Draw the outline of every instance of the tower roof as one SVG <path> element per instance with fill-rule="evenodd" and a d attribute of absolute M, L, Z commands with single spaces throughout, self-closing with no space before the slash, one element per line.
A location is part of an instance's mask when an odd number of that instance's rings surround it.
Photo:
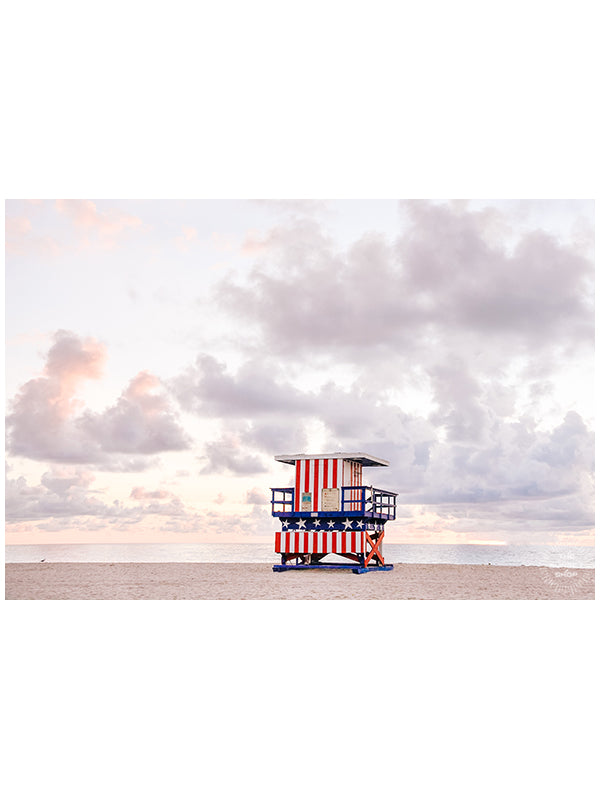
<path fill-rule="evenodd" d="M 305 454 L 277 455 L 274 457 L 276 461 L 293 465 L 298 461 L 321 459 L 342 459 L 360 463 L 364 466 L 389 466 L 389 462 L 383 459 L 371 456 L 361 452 L 347 453 L 335 452 L 337 453 L 315 454 Z"/>

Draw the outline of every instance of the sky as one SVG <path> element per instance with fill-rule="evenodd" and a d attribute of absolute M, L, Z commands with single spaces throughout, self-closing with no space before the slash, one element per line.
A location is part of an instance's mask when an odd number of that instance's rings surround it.
<path fill-rule="evenodd" d="M 14 200 L 6 202 L 6 543 L 87 542 L 271 542 L 279 524 L 270 514 L 270 487 L 292 485 L 293 468 L 273 461 L 277 453 L 365 452 L 389 460 L 389 468 L 365 468 L 365 482 L 398 493 L 398 519 L 386 526 L 387 541 L 417 543 L 593 544 L 594 514 L 594 202 L 567 200 L 181 200 Z"/>

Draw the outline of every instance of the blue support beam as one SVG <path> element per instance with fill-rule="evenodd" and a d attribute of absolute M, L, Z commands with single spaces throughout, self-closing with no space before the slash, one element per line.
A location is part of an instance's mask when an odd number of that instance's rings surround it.
<path fill-rule="evenodd" d="M 351 570 L 354 574 L 359 574 L 367 572 L 382 571 L 389 571 L 393 569 L 394 564 L 388 564 L 381 566 L 377 565 L 373 566 L 363 566 L 356 564 L 344 564 L 334 563 L 318 564 L 283 564 L 273 565 L 272 570 L 275 572 L 281 572 L 293 570 L 326 569 L 342 569 Z"/>

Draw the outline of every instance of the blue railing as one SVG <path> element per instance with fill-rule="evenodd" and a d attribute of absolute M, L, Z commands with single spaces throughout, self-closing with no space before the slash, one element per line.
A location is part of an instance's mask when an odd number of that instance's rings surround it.
<path fill-rule="evenodd" d="M 373 516 L 381 518 L 395 519 L 396 503 L 396 493 L 389 492 L 372 487 L 363 486 L 359 487 L 342 487 L 341 514 L 359 514 L 363 516 Z"/>
<path fill-rule="evenodd" d="M 396 493 L 366 486 L 347 486 L 341 488 L 340 511 L 302 511 L 294 512 L 295 491 L 293 487 L 279 488 L 272 488 L 272 515 L 277 517 L 293 515 L 304 516 L 332 517 L 345 515 L 369 517 L 394 520 L 396 513 Z"/>
<path fill-rule="evenodd" d="M 284 514 L 293 512 L 294 508 L 294 496 L 295 492 L 294 488 L 272 488 L 272 498 L 271 503 L 273 516 L 278 516 L 283 513 Z M 283 496 L 279 498 L 276 496 L 278 493 Z"/>

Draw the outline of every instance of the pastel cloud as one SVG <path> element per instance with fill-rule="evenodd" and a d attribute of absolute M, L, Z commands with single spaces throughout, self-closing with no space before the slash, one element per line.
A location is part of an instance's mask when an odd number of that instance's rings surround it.
<path fill-rule="evenodd" d="M 97 237 L 100 242 L 107 246 L 112 246 L 118 237 L 129 230 L 142 227 L 142 220 L 137 216 L 115 209 L 110 209 L 106 211 L 99 211 L 94 201 L 76 199 L 70 200 L 58 199 L 55 204 L 57 210 L 71 219 L 75 226 L 87 234 L 91 234 Z"/>
<path fill-rule="evenodd" d="M 579 414 L 569 411 L 548 432 L 530 412 L 552 397 L 556 364 L 578 353 L 587 358 L 593 345 L 593 265 L 587 250 L 539 230 L 516 229 L 498 209 L 469 210 L 467 204 L 438 204 L 418 201 L 399 205 L 407 226 L 395 240 L 367 232 L 344 251 L 337 248 L 318 221 L 297 215 L 264 233 L 248 235 L 246 253 L 258 256 L 254 267 L 240 279 L 227 278 L 218 285 L 215 298 L 245 332 L 239 343 L 251 357 L 234 372 L 205 354 L 173 384 L 181 404 L 197 415 L 228 420 L 221 437 L 206 450 L 205 470 L 250 474 L 257 454 L 302 450 L 307 423 L 318 422 L 325 436 L 324 450 L 368 449 L 389 459 L 392 466 L 381 479 L 400 490 L 400 502 L 433 510 L 459 527 L 469 517 L 486 527 L 486 508 L 494 503 L 496 524 L 509 527 L 524 519 L 531 530 L 543 529 L 552 513 L 563 530 L 578 531 L 593 526 L 593 434 Z M 400 388 L 413 383 L 428 400 L 426 412 L 410 413 L 384 395 L 387 386 Z M 282 359 L 293 364 L 292 374 L 321 365 L 324 381 L 319 390 L 304 391 L 281 370 Z M 348 364 L 357 376 L 355 384 L 343 386 L 327 379 L 327 364 Z"/>
<path fill-rule="evenodd" d="M 258 231 L 248 231 L 240 249 L 244 255 L 251 256 L 259 255 L 268 250 L 269 244 L 267 240 L 263 239 Z"/>
<path fill-rule="evenodd" d="M 20 216 L 5 216 L 5 249 L 7 255 L 16 256 L 21 256 L 32 252 L 39 256 L 52 257 L 56 256 L 61 249 L 56 239 L 48 235 L 36 235 L 32 221 L 28 217 Z"/>
<path fill-rule="evenodd" d="M 106 531 L 137 532 L 142 525 L 145 531 L 160 529 L 166 535 L 182 534 L 191 535 L 196 542 L 199 532 L 206 539 L 222 537 L 224 532 L 237 537 L 248 537 L 263 533 L 270 520 L 268 513 L 254 505 L 247 515 L 201 512 L 187 506 L 175 495 L 164 497 L 161 490 L 146 490 L 138 486 L 130 498 L 135 504 L 129 505 L 118 500 L 108 501 L 103 490 L 95 491 L 89 487 L 93 479 L 87 471 L 76 468 L 54 467 L 43 475 L 40 484 L 30 484 L 24 476 L 13 478 L 7 476 L 5 486 L 5 517 L 12 531 L 30 531 L 33 526 L 36 530 L 59 534 L 67 529 L 82 532 Z"/>
<path fill-rule="evenodd" d="M 181 225 L 181 234 L 175 237 L 175 243 L 178 249 L 182 252 L 187 252 L 189 249 L 190 243 L 198 239 L 198 232 L 195 227 L 186 225 Z"/>
<path fill-rule="evenodd" d="M 101 443 L 102 449 L 108 453 L 121 453 L 151 455 L 161 452 L 183 450 L 189 447 L 190 441 L 187 435 L 180 426 L 176 414 L 166 393 L 160 390 L 161 383 L 157 377 L 144 371 L 133 378 L 116 403 L 101 414 L 85 412 L 79 420 L 80 429 L 93 441 Z"/>
<path fill-rule="evenodd" d="M 82 339 L 67 331 L 58 331 L 54 337 L 54 344 L 49 350 L 44 371 L 46 378 L 45 383 L 38 382 L 38 388 L 41 384 L 50 390 L 49 402 L 61 418 L 70 417 L 79 404 L 75 397 L 76 390 L 84 380 L 96 380 L 101 377 L 106 359 L 106 349 L 102 344 L 92 338 Z"/>
<path fill-rule="evenodd" d="M 87 490 L 95 480 L 94 474 L 89 471 L 80 469 L 74 470 L 60 466 L 56 466 L 49 471 L 43 474 L 40 483 L 50 491 L 58 495 L 66 495 L 75 493 L 81 490 Z"/>
<path fill-rule="evenodd" d="M 255 373 L 253 361 L 241 365 L 236 372 L 229 372 L 224 364 L 204 355 L 173 385 L 180 402 L 198 416 L 225 420 L 220 437 L 204 444 L 201 473 L 249 476 L 266 471 L 273 453 L 303 450 L 306 424 L 316 420 L 326 435 L 324 451 L 357 449 L 375 453 L 390 460 L 392 467 L 372 480 L 399 489 L 401 504 L 431 508 L 444 516 L 451 510 L 456 519 L 485 517 L 485 504 L 502 503 L 501 525 L 510 524 L 512 510 L 519 520 L 526 511 L 529 527 L 544 526 L 550 504 L 555 509 L 564 529 L 587 529 L 593 516 L 593 463 L 594 435 L 577 413 L 571 412 L 549 432 L 538 428 L 534 419 L 523 413 L 516 415 L 514 387 L 477 374 L 458 356 L 431 366 L 428 373 L 433 409 L 427 414 L 406 413 L 398 404 L 384 400 L 379 391 L 359 381 L 345 389 L 329 381 L 317 391 L 305 392 L 272 375 Z"/>
<path fill-rule="evenodd" d="M 24 476 L 6 479 L 5 498 L 5 511 L 7 521 L 12 522 L 27 520 L 39 520 L 49 518 L 64 518 L 74 516 L 113 516 L 119 511 L 115 505 L 108 505 L 88 491 L 94 477 L 87 471 L 60 468 L 51 470 L 43 474 L 40 485 L 30 486 Z"/>
<path fill-rule="evenodd" d="M 81 405 L 74 394 L 84 379 L 98 379 L 106 356 L 104 345 L 92 339 L 81 339 L 68 331 L 58 331 L 54 336 L 54 343 L 48 352 L 46 364 L 42 376 L 32 379 L 22 386 L 17 396 L 13 401 L 11 413 L 7 417 L 8 447 L 9 453 L 35 458 L 62 461 L 85 461 L 84 446 L 74 421 L 77 412 Z M 92 452 L 97 453 L 97 444 Z"/>
<path fill-rule="evenodd" d="M 509 245 L 496 233 L 501 223 L 498 213 L 473 212 L 458 206 L 416 202 L 401 205 L 408 228 L 394 242 L 377 233 L 366 233 L 344 252 L 339 249 L 315 219 L 296 218 L 267 232 L 262 239 L 263 255 L 243 280 L 225 279 L 219 285 L 214 299 L 248 329 L 260 335 L 262 347 L 279 355 L 293 347 L 296 357 L 321 355 L 362 363 L 368 350 L 370 359 L 389 357 L 389 353 L 410 352 L 413 363 L 440 338 L 446 347 L 464 351 L 465 342 L 475 338 L 491 347 L 495 356 L 508 350 L 524 352 L 534 346 L 545 351 L 556 346 L 563 348 L 593 343 L 593 264 L 575 248 L 541 231 L 524 231 Z"/>
<path fill-rule="evenodd" d="M 99 379 L 106 355 L 104 346 L 92 339 L 82 339 L 67 331 L 58 331 L 48 353 L 43 375 L 26 382 L 14 399 L 7 419 L 8 449 L 10 454 L 54 462 L 92 464 L 101 469 L 133 471 L 145 468 L 148 463 L 145 457 L 167 451 L 188 449 L 190 439 L 179 424 L 176 413 L 156 376 L 144 371 L 135 376 L 114 405 L 99 413 L 84 409 L 76 393 L 83 380 Z"/>
<path fill-rule="evenodd" d="M 190 226 L 182 225 L 182 232 L 184 237 L 187 241 L 191 241 L 197 238 L 198 233 L 196 228 Z"/>
<path fill-rule="evenodd" d="M 247 490 L 245 500 L 246 504 L 257 505 L 267 505 L 269 501 L 268 501 L 266 493 L 258 487 L 254 487 L 251 489 Z"/>
<path fill-rule="evenodd" d="M 26 235 L 32 230 L 32 223 L 27 217 L 7 217 L 5 223 L 5 235 L 7 240 Z"/>
<path fill-rule="evenodd" d="M 131 491 L 130 498 L 138 501 L 151 500 L 165 500 L 173 497 L 172 493 L 166 490 L 159 489 L 150 491 L 146 490 L 142 487 L 134 487 Z"/>
<path fill-rule="evenodd" d="M 196 518 L 195 512 L 185 508 L 180 499 L 169 493 L 157 497 L 155 492 L 136 491 L 131 498 L 138 501 L 151 501 L 143 505 L 127 506 L 118 501 L 107 502 L 102 496 L 105 492 L 89 490 L 94 478 L 88 471 L 75 468 L 54 467 L 42 476 L 40 484 L 31 486 L 23 475 L 13 479 L 7 476 L 5 486 L 5 512 L 7 522 L 14 524 L 26 521 L 36 521 L 40 529 L 51 530 L 62 530 L 69 525 L 92 530 L 102 520 L 105 524 L 138 525 L 148 516 L 171 517 L 192 519 Z M 155 502 L 165 499 L 169 502 Z"/>
<path fill-rule="evenodd" d="M 248 451 L 235 433 L 224 432 L 218 440 L 206 442 L 204 446 L 204 455 L 200 457 L 201 465 L 200 474 L 210 474 L 224 472 L 237 475 L 252 475 L 267 471 L 266 464 L 253 453 Z"/>
<path fill-rule="evenodd" d="M 244 363 L 235 376 L 229 373 L 224 362 L 219 361 L 212 355 L 204 353 L 198 356 L 195 364 L 172 382 L 172 388 L 182 406 L 187 410 L 207 416 L 223 416 L 242 417 L 271 414 L 279 410 L 307 411 L 313 405 L 309 398 L 289 383 L 280 383 L 275 380 L 272 367 L 266 364 L 264 359 Z"/>
<path fill-rule="evenodd" d="M 301 447 L 307 439 L 303 419 L 315 415 L 319 399 L 314 394 L 303 392 L 284 380 L 277 380 L 272 369 L 260 360 L 243 363 L 236 374 L 229 372 L 224 364 L 208 354 L 200 354 L 193 365 L 171 382 L 171 388 L 182 408 L 203 418 L 228 419 L 228 424 L 220 438 L 204 444 L 203 473 L 225 470 L 232 473 L 245 475 L 266 470 L 265 462 L 260 458 L 259 453 L 271 454 L 292 447 Z"/>
<path fill-rule="evenodd" d="M 193 516 L 193 512 L 186 509 L 182 501 L 175 495 L 171 492 L 163 489 L 148 490 L 140 486 L 136 486 L 131 490 L 130 499 L 142 504 L 137 507 L 139 511 L 145 515 L 160 515 L 187 518 L 185 517 Z"/>

